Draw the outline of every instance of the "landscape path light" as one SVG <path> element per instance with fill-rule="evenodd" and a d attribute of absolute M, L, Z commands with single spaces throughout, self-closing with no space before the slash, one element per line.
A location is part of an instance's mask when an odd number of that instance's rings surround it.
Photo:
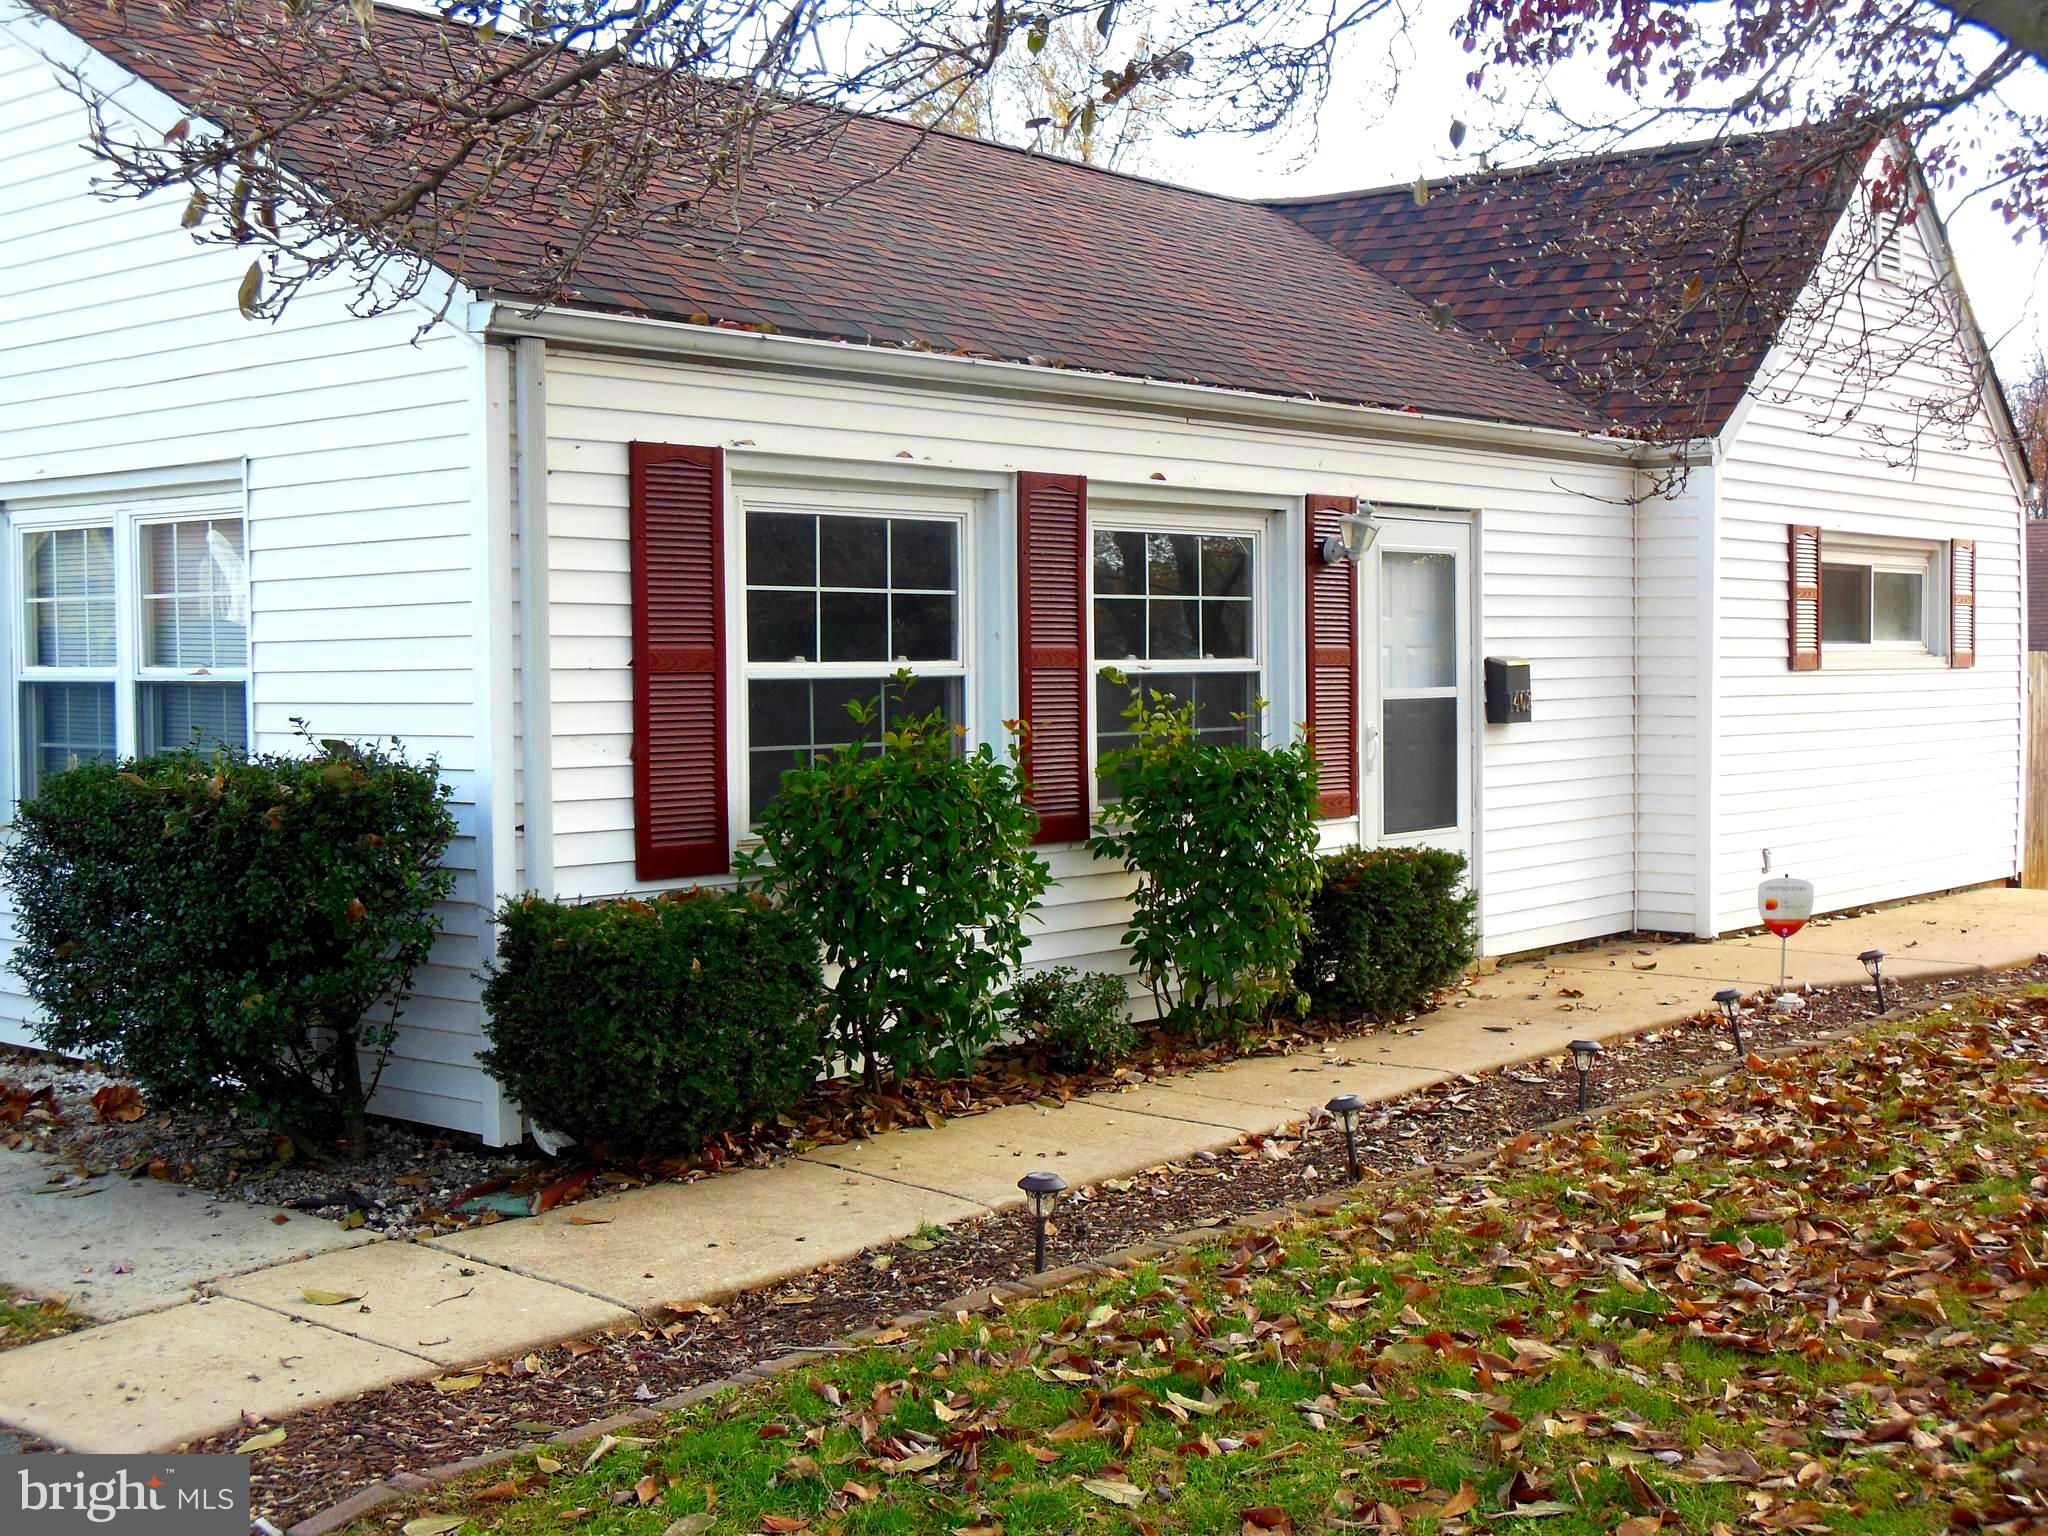
<path fill-rule="evenodd" d="M 1746 1051 L 1740 1017 L 1740 1004 L 1743 994 L 1739 988 L 1729 987 L 1716 992 L 1712 1000 L 1719 1006 L 1731 1030 L 1738 1053 L 1746 1060 Z"/>
<path fill-rule="evenodd" d="M 1595 1061 L 1603 1049 L 1598 1042 L 1581 1039 L 1571 1041 L 1568 1047 L 1577 1070 L 1578 1078 L 1578 1108 L 1582 1114 L 1589 1109 L 1590 1075 Z"/>
<path fill-rule="evenodd" d="M 1356 1124 L 1358 1116 L 1366 1108 L 1366 1101 L 1357 1093 L 1344 1093 L 1332 1098 L 1324 1107 L 1341 1122 L 1345 1135 L 1348 1174 L 1351 1182 L 1356 1183 L 1361 1177 L 1356 1138 Z"/>
<path fill-rule="evenodd" d="M 1046 1265 L 1046 1239 L 1048 1222 L 1057 1198 L 1069 1186 L 1061 1176 L 1049 1170 L 1042 1169 L 1026 1174 L 1017 1185 L 1027 1195 L 1034 1224 L 1034 1273 L 1043 1273 Z"/>
<path fill-rule="evenodd" d="M 1886 955 L 1882 949 L 1873 949 L 1862 952 L 1858 957 L 1875 983 L 1877 1000 L 1877 1012 L 1882 1013 L 1887 1011 L 1885 984 L 1881 968 Z"/>

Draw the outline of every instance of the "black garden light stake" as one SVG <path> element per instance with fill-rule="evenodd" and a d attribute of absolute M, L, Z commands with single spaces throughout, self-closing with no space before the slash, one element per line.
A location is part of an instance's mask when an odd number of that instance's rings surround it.
<path fill-rule="evenodd" d="M 1716 992 L 1712 999 L 1720 1007 L 1731 1031 L 1738 1054 L 1746 1061 L 1746 1051 L 1740 1017 L 1740 1004 L 1742 997 L 1741 989 L 1730 987 Z"/>
<path fill-rule="evenodd" d="M 1580 1113 L 1584 1113 L 1589 1109 L 1590 1075 L 1595 1060 L 1603 1048 L 1595 1041 L 1581 1039 L 1569 1042 L 1568 1048 L 1573 1058 L 1578 1076 L 1578 1108 Z"/>
<path fill-rule="evenodd" d="M 1885 984 L 1881 967 L 1886 953 L 1880 949 L 1872 949 L 1861 953 L 1858 957 L 1875 983 L 1877 1000 L 1877 1012 L 1882 1013 L 1887 1011 Z"/>
<path fill-rule="evenodd" d="M 1345 1093 L 1332 1098 L 1325 1108 L 1341 1122 L 1345 1135 L 1348 1175 L 1351 1182 L 1357 1183 L 1361 1176 L 1356 1139 L 1356 1124 L 1358 1116 L 1366 1106 L 1366 1101 L 1357 1093 Z"/>
<path fill-rule="evenodd" d="M 1034 1224 L 1034 1273 L 1043 1273 L 1045 1269 L 1047 1225 L 1058 1195 L 1068 1187 L 1066 1181 L 1058 1174 L 1049 1170 L 1040 1169 L 1027 1174 L 1019 1182 L 1018 1187 L 1027 1195 Z"/>

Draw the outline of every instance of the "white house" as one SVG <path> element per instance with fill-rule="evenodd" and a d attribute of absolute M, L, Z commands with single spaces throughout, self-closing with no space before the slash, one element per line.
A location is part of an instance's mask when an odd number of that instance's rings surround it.
<path fill-rule="evenodd" d="M 1220 734 L 1255 694 L 1275 741 L 1312 722 L 1323 770 L 1326 844 L 1432 842 L 1470 854 L 1484 952 L 1501 955 L 1639 929 L 1711 935 L 1747 924 L 1764 853 L 1835 908 L 2013 877 L 2021 839 L 2022 474 L 1995 389 L 1960 439 L 1926 442 L 1909 468 L 1812 424 L 1829 392 L 1760 337 L 1743 369 L 1719 375 L 1680 490 L 1651 494 L 1671 459 L 1515 337 L 1583 300 L 1567 283 L 1497 271 L 1454 188 L 1416 209 L 1409 189 L 1276 206 L 1219 198 L 940 135 L 856 199 L 764 229 L 724 264 L 600 247 L 585 270 L 585 299 L 535 315 L 496 281 L 545 217 L 528 208 L 480 241 L 440 324 L 419 304 L 358 318 L 343 286 L 308 291 L 276 325 L 241 320 L 232 299 L 245 256 L 192 241 L 175 202 L 100 198 L 70 69 L 156 132 L 176 122 L 200 3 L 181 20 L 138 6 L 90 40 L 28 15 L 0 26 L 0 598 L 8 607 L 0 787 L 10 803 L 69 761 L 190 738 L 283 750 L 301 718 L 321 735 L 394 736 L 439 757 L 459 800 L 458 885 L 378 1102 L 387 1112 L 508 1141 L 522 1122 L 474 1062 L 492 908 L 515 890 L 581 900 L 720 876 L 783 766 L 841 731 L 839 703 L 906 660 L 977 742 L 1028 719 L 1054 887 L 1031 959 L 1116 969 L 1127 886 L 1080 845 L 1096 791 L 1088 765 L 1120 720 L 1100 664 L 1141 672 L 1194 698 Z M 1902 230 L 1863 301 L 1881 308 L 1900 274 L 1949 271 L 1938 225 L 1924 217 Z M 1485 722 L 1484 658 L 1527 660 L 1529 719 Z M 1361 564 L 1327 564 L 1318 541 L 1357 505 L 1379 530 Z M 891 156 L 911 130 L 862 122 L 843 153 Z M 27 1040 L 31 1007 L 0 988 L 0 1038 Z M 1862 411 L 1910 420 L 1910 375 Z M 1460 302 L 1480 271 L 1516 305 Z M 379 36 L 444 24 L 394 9 Z"/>

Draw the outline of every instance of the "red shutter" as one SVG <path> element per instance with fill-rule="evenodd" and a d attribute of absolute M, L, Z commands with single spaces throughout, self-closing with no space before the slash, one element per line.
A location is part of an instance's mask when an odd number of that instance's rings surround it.
<path fill-rule="evenodd" d="M 1030 782 L 1029 796 L 1040 818 L 1037 842 L 1074 841 L 1088 836 L 1090 792 L 1088 749 L 1086 638 L 1087 486 L 1083 477 L 1024 473 L 1018 476 L 1021 717 L 1025 727 L 1023 763 Z"/>
<path fill-rule="evenodd" d="M 1976 596 L 1975 542 L 1970 540 L 1952 540 L 1950 546 L 1950 663 L 1955 669 L 1974 666 L 1977 632 L 1975 600 Z"/>
<path fill-rule="evenodd" d="M 633 442 L 630 446 L 630 523 L 634 628 L 633 653 L 635 834 L 637 875 L 644 880 L 723 873 L 730 868 L 723 608 L 723 457 L 720 449 Z"/>
<path fill-rule="evenodd" d="M 1793 525 L 1789 529 L 1789 667 L 1795 671 L 1819 670 L 1821 663 L 1822 633 L 1821 536 L 1818 527 Z"/>
<path fill-rule="evenodd" d="M 1307 545 L 1306 616 L 1308 659 L 1307 727 L 1318 769 L 1321 817 L 1349 817 L 1357 813 L 1359 780 L 1358 725 L 1358 578 L 1355 564 L 1326 562 L 1321 555 L 1322 538 L 1339 534 L 1339 518 L 1356 511 L 1356 498 L 1310 495 L 1307 499 Z"/>

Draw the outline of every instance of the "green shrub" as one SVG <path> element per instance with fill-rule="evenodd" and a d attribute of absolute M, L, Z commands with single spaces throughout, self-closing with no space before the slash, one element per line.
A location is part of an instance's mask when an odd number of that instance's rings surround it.
<path fill-rule="evenodd" d="M 1142 688 L 1125 714 L 1138 738 L 1132 747 L 1104 754 L 1100 772 L 1117 783 L 1119 797 L 1102 812 L 1103 831 L 1089 844 L 1097 856 L 1115 858 L 1137 876 L 1133 919 L 1124 937 L 1164 1016 L 1187 1033 L 1203 1035 L 1245 1028 L 1297 999 L 1292 978 L 1307 925 L 1308 904 L 1320 879 L 1315 818 L 1316 771 L 1306 740 L 1278 749 L 1208 742 L 1195 733 L 1192 708 Z"/>
<path fill-rule="evenodd" d="M 1127 1015 L 1128 995 L 1122 977 L 1104 973 L 1081 974 L 1064 966 L 1020 978 L 1013 989 L 1017 1017 L 1028 1038 L 1043 1048 L 1051 1065 L 1064 1072 L 1084 1072 L 1108 1067 L 1132 1055 L 1139 1043 L 1139 1032 Z"/>
<path fill-rule="evenodd" d="M 1387 1018 L 1413 1008 L 1459 976 L 1474 958 L 1476 897 L 1464 884 L 1468 861 L 1460 854 L 1427 848 L 1347 849 L 1323 860 L 1323 883 L 1312 906 L 1310 929 L 1296 977 L 1318 1014 Z"/>
<path fill-rule="evenodd" d="M 838 974 L 831 985 L 830 1015 L 840 1048 L 861 1058 L 870 1087 L 879 1083 L 881 1065 L 953 1073 L 965 1070 L 1000 1033 L 1007 999 L 1003 988 L 1022 958 L 1024 922 L 1049 884 L 1046 866 L 1031 849 L 1036 817 L 1023 800 L 1015 747 L 1001 757 L 985 744 L 971 753 L 958 751 L 958 732 L 937 712 L 874 734 L 880 706 L 850 707 L 863 737 L 784 774 L 779 792 L 759 814 L 759 848 L 741 855 L 740 871 L 809 923 Z M 888 686 L 907 690 L 912 679 L 900 672 Z"/>
<path fill-rule="evenodd" d="M 816 941 L 795 916 L 756 897 L 708 888 L 602 904 L 568 905 L 529 895 L 508 899 L 498 912 L 499 954 L 484 983 L 489 1047 L 479 1058 L 537 1123 L 618 1153 L 695 1152 L 714 1137 L 786 1110 L 814 1083 L 821 1066 L 820 977 Z"/>
<path fill-rule="evenodd" d="M 328 740 L 309 756 L 262 755 L 246 761 L 185 751 L 120 764 L 90 763 L 52 777 L 20 810 L 3 869 L 20 917 L 14 964 L 43 1013 L 35 1033 L 50 1048 L 102 1057 L 138 1079 L 156 1103 L 241 1108 L 312 1146 L 343 1129 L 360 1150 L 365 1106 L 389 1053 L 404 997 L 436 934 L 435 904 L 448 894 L 453 876 L 438 863 L 456 829 L 435 763 L 411 764 L 400 751 Z"/>

